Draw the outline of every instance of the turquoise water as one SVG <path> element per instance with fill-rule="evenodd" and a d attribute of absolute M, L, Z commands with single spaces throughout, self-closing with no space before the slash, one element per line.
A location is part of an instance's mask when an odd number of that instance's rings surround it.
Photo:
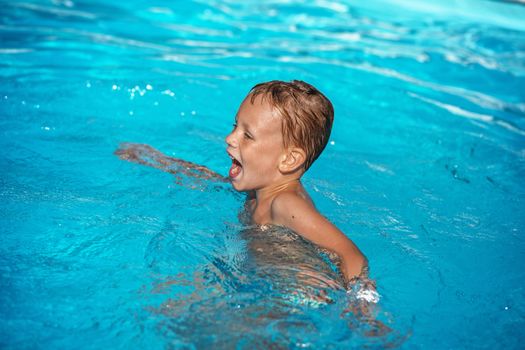
<path fill-rule="evenodd" d="M 271 1 L 134 1 L 122 2 L 57 0 L 1 2 L 0 16 L 0 147 L 1 244 L 0 249 L 0 346 L 5 349 L 254 348 L 382 348 L 391 346 L 409 349 L 447 348 L 516 349 L 523 346 L 525 319 L 523 256 L 525 219 L 525 6 L 510 2 L 480 1 L 391 2 Z M 121 160 L 112 153 L 124 142 L 149 144 L 169 156 L 187 159 L 226 175 L 230 162 L 223 144 L 240 102 L 253 84 L 272 79 L 302 79 L 315 85 L 331 99 L 337 112 L 330 145 L 303 179 L 319 210 L 354 240 L 367 256 L 381 298 L 366 320 L 344 312 L 355 301 L 338 287 L 340 280 L 325 256 L 291 233 L 245 227 L 238 221 L 244 199 L 226 184 L 175 176 L 157 169 Z M 371 335 L 375 320 L 391 330 Z M 318 301 L 323 292 L 331 302 Z"/>

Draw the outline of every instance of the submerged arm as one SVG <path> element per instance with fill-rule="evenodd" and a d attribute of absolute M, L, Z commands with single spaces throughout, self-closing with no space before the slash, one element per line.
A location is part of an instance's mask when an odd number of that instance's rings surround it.
<path fill-rule="evenodd" d="M 181 173 L 187 176 L 207 180 L 212 180 L 222 182 L 228 182 L 228 179 L 204 166 L 180 159 L 164 155 L 159 151 L 149 145 L 130 143 L 122 143 L 114 153 L 116 155 L 121 159 L 153 167 L 177 175 Z"/>

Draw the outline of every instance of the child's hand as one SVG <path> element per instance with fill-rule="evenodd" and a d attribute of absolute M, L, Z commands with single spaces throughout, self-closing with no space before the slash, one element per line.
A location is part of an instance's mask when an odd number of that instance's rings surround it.
<path fill-rule="evenodd" d="M 343 315 L 351 314 L 349 325 L 351 328 L 361 330 L 365 336 L 381 338 L 390 334 L 395 331 L 377 318 L 377 307 L 380 297 L 377 291 L 375 281 L 368 278 L 366 274 L 359 277 L 355 277 L 348 283 L 347 292 L 349 299 L 349 306 L 344 310 Z"/>

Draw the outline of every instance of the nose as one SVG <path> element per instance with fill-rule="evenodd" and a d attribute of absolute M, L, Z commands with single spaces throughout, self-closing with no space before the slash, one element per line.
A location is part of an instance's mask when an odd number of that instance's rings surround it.
<path fill-rule="evenodd" d="M 232 147 L 236 147 L 237 143 L 236 139 L 234 133 L 235 135 L 235 131 L 234 129 L 231 133 L 226 136 L 225 141 L 226 142 L 228 146 Z"/>

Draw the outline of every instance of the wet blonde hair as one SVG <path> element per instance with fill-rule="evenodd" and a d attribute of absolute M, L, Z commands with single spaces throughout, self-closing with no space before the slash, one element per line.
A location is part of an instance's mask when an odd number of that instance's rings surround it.
<path fill-rule="evenodd" d="M 333 122 L 334 112 L 332 104 L 321 92 L 311 85 L 303 81 L 295 80 L 288 82 L 275 80 L 255 85 L 249 93 L 253 104 L 256 97 L 260 95 L 263 100 L 267 99 L 270 105 L 278 111 L 282 119 L 282 128 L 284 147 L 294 146 L 303 149 L 306 154 L 306 159 L 303 165 L 305 172 L 319 156 L 324 149 L 329 139 Z"/>

